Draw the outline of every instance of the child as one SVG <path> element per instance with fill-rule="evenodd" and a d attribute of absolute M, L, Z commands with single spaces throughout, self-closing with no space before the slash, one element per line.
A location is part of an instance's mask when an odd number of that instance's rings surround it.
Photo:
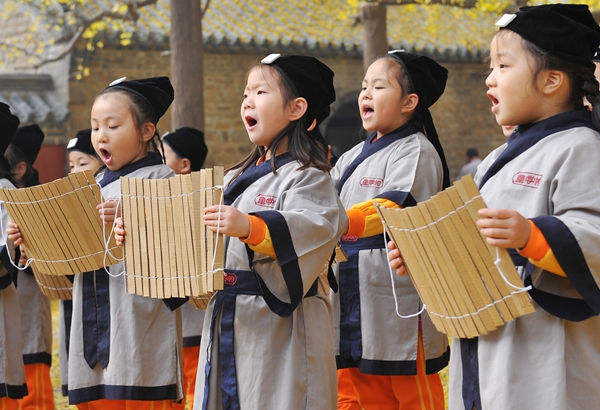
<path fill-rule="evenodd" d="M 204 220 L 209 229 L 226 234 L 225 289 L 217 293 L 210 302 L 204 324 L 196 391 L 195 409 L 336 409 L 336 381 L 333 344 L 332 309 L 327 293 L 328 286 L 325 275 L 329 258 L 346 222 L 345 215 L 328 174 L 327 147 L 319 136 L 311 133 L 318 121 L 323 119 L 335 96 L 332 70 L 313 57 L 274 54 L 266 58 L 248 73 L 241 110 L 241 115 L 250 139 L 256 146 L 249 156 L 234 167 L 226 176 L 225 206 L 206 207 Z"/>
<path fill-rule="evenodd" d="M 523 7 L 514 15 L 506 15 L 497 23 L 501 28 L 491 42 L 490 73 L 486 81 L 493 112 L 499 125 L 519 124 L 506 143 L 491 153 L 481 164 L 476 179 L 488 208 L 480 211 L 478 225 L 490 244 L 509 249 L 534 302 L 537 312 L 518 318 L 489 334 L 475 339 L 455 340 L 450 369 L 450 409 L 596 409 L 600 398 L 598 387 L 600 368 L 600 287 L 600 204 L 598 200 L 600 181 L 593 176 L 600 174 L 599 95 L 592 56 L 600 43 L 600 29 L 585 5 L 544 5 L 535 7 Z M 592 113 L 584 108 L 584 97 L 593 105 Z"/>
<path fill-rule="evenodd" d="M 391 287 L 382 225 L 374 209 L 373 200 L 386 207 L 406 207 L 428 199 L 448 184 L 448 173 L 443 153 L 428 109 L 443 94 L 448 71 L 429 58 L 400 51 L 394 51 L 372 63 L 365 76 L 358 101 L 364 128 L 371 133 L 365 141 L 341 156 L 331 174 L 349 218 L 349 224 L 341 243 L 349 261 L 339 264 L 337 275 L 340 284 L 338 293 L 332 295 L 336 312 L 336 344 L 337 364 L 340 371 L 340 386 L 346 386 L 340 393 L 340 408 L 354 408 L 348 401 L 355 394 L 362 409 L 383 408 L 406 409 L 421 408 L 442 410 L 444 406 L 443 389 L 437 372 L 447 365 L 449 354 L 446 336 L 437 332 L 426 313 L 401 319 L 397 313 L 407 316 L 421 311 L 422 303 L 408 276 L 394 278 L 398 309 Z"/>
<path fill-rule="evenodd" d="M 18 410 L 20 406 L 18 400 L 28 394 L 23 361 L 23 356 L 20 308 L 16 290 L 12 278 L 12 268 L 10 259 L 12 255 L 12 243 L 8 242 L 4 231 L 7 225 L 9 218 L 6 208 L 2 205 L 1 218 L 3 229 L 0 230 L 0 261 L 2 265 L 0 269 L 0 408 L 10 410 Z M 14 188 L 11 178 L 10 165 L 3 155 L 10 143 L 19 124 L 19 119 L 11 113 L 8 105 L 0 102 L 0 154 L 0 188 Z"/>
<path fill-rule="evenodd" d="M 166 134 L 162 139 L 165 162 L 176 174 L 187 174 L 201 169 L 208 153 L 208 149 L 204 141 L 204 132 L 191 127 L 182 127 L 174 132 Z M 183 383 L 186 396 L 179 407 L 185 409 L 186 401 L 190 403 L 189 408 L 193 408 L 196 379 L 200 349 L 201 338 L 205 312 L 195 308 L 187 302 L 181 308 L 183 323 L 183 368 L 184 374 Z"/>
<path fill-rule="evenodd" d="M 69 172 L 74 173 L 88 170 L 94 172 L 98 171 L 103 164 L 94 150 L 91 140 L 91 129 L 85 129 L 77 132 L 74 138 L 69 141 L 67 145 Z M 62 387 L 62 394 L 68 397 L 68 347 L 70 335 L 72 312 L 72 300 L 59 300 L 59 349 L 60 375 Z M 69 275 L 71 282 L 75 277 Z"/>
<path fill-rule="evenodd" d="M 124 287 L 123 264 L 119 263 L 109 268 L 110 276 L 104 268 L 75 276 L 73 287 L 73 315 L 69 347 L 68 382 L 69 403 L 78 405 L 78 409 L 130 409 L 173 408 L 173 402 L 182 398 L 181 365 L 181 317 L 179 312 L 172 313 L 160 300 L 127 294 Z M 97 178 L 105 202 L 97 207 L 105 223 L 112 225 L 117 212 L 117 199 L 120 194 L 119 177 L 124 176 L 142 178 L 167 178 L 174 175 L 171 169 L 162 163 L 162 158 L 157 149 L 158 133 L 155 125 L 173 101 L 173 89 L 167 76 L 128 81 L 117 80 L 98 94 L 91 111 L 92 144 L 107 168 Z M 173 308 L 179 306 L 185 299 L 164 301 Z M 10 236 L 21 241 L 19 229 L 13 226 Z"/>
<path fill-rule="evenodd" d="M 23 270 L 19 270 L 17 274 L 17 292 L 20 304 L 23 339 L 23 357 L 28 389 L 28 395 L 19 401 L 22 410 L 34 410 L 41 408 L 48 410 L 54 409 L 54 394 L 50 372 L 50 368 L 52 361 L 52 322 L 50 301 L 42 292 L 30 267 Z M 18 128 L 7 150 L 5 155 L 11 166 L 12 177 L 17 188 L 24 188 L 39 185 L 38 172 L 33 166 L 36 160 L 45 136 L 43 132 L 37 124 L 33 124 Z"/>

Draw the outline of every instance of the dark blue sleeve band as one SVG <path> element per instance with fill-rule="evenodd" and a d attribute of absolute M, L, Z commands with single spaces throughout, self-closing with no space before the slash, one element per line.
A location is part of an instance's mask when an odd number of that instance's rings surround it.
<path fill-rule="evenodd" d="M 414 206 L 418 203 L 412 196 L 409 192 L 399 191 L 389 191 L 382 193 L 374 198 L 381 198 L 389 200 L 405 208 Z"/>

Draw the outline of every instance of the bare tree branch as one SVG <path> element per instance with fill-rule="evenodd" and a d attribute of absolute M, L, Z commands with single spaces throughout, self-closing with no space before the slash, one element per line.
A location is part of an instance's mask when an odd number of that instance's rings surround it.
<path fill-rule="evenodd" d="M 207 11 L 211 0 L 206 0 L 206 4 L 205 4 L 204 8 L 202 8 L 200 17 L 201 21 L 203 19 L 206 12 Z"/>

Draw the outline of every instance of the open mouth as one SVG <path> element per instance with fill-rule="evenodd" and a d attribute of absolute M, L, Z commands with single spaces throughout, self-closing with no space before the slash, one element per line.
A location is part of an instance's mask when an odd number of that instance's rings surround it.
<path fill-rule="evenodd" d="M 373 115 L 374 111 L 373 108 L 367 106 L 363 106 L 362 109 L 362 116 L 364 119 L 369 118 Z"/>
<path fill-rule="evenodd" d="M 248 129 L 250 129 L 254 128 L 257 124 L 257 120 L 252 117 L 248 116 L 246 116 L 245 119 Z"/>
<path fill-rule="evenodd" d="M 110 162 L 112 158 L 112 154 L 109 153 L 106 149 L 100 148 L 99 151 L 99 153 L 104 163 L 106 164 L 110 163 Z"/>
<path fill-rule="evenodd" d="M 498 99 L 497 99 L 492 95 L 489 93 L 487 93 L 488 98 L 492 101 L 492 109 L 491 107 L 492 112 L 495 112 L 499 103 Z"/>

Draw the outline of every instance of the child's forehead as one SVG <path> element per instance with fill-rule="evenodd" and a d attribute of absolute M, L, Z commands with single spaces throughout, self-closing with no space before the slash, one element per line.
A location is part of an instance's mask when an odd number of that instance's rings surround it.
<path fill-rule="evenodd" d="M 259 65 L 252 68 L 249 73 L 246 82 L 246 87 L 249 88 L 259 85 L 268 85 L 272 87 L 277 86 L 277 81 L 276 74 L 274 69 L 265 65 Z"/>
<path fill-rule="evenodd" d="M 103 94 L 97 97 L 92 107 L 92 117 L 96 114 L 101 115 L 105 115 L 108 113 L 120 113 L 119 117 L 125 113 L 130 113 L 129 98 L 126 94 L 118 92 L 113 92 L 111 93 Z"/>

